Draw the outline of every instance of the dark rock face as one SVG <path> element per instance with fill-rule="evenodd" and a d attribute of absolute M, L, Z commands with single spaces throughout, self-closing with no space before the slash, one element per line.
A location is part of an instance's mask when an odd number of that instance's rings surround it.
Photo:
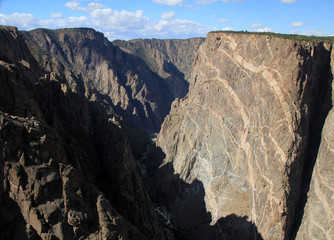
<path fill-rule="evenodd" d="M 169 190 L 173 190 L 171 199 L 163 199 L 170 206 L 175 219 L 174 223 L 180 224 L 179 218 L 193 220 L 196 212 L 203 211 L 196 205 L 181 216 L 177 216 L 184 208 L 184 204 L 197 198 L 204 198 L 204 207 L 210 214 L 206 218 L 216 227 L 215 238 L 254 239 L 289 239 L 299 226 L 296 221 L 300 216 L 303 206 L 302 202 L 310 175 L 320 141 L 320 135 L 325 118 L 331 107 L 330 94 L 333 76 L 330 68 L 332 42 L 299 42 L 272 36 L 230 33 L 209 33 L 206 40 L 197 53 L 190 82 L 189 94 L 183 100 L 175 100 L 172 105 L 170 114 L 166 117 L 157 140 L 157 147 L 165 157 L 152 182 L 159 187 L 150 190 L 158 197 L 166 195 Z M 322 211 L 317 208 L 317 214 L 324 213 L 326 204 L 333 206 L 332 200 L 316 195 L 312 201 L 321 201 Z M 197 222 L 197 227 L 189 228 L 193 233 L 204 232 L 207 225 L 200 224 L 206 220 L 204 214 L 202 220 Z M 331 212 L 323 221 L 330 227 Z M 331 228 L 324 227 L 325 235 L 332 236 Z M 324 156 L 326 150 L 320 150 L 320 154 Z M 323 176 L 333 175 L 331 170 Z M 329 198 L 332 192 L 326 189 Z M 317 190 L 310 194 L 318 195 Z M 328 178 L 325 185 L 329 186 Z"/>
<path fill-rule="evenodd" d="M 168 39 L 164 40 L 154 39 L 138 39 L 127 41 L 123 41 L 117 40 L 112 43 L 138 56 L 144 60 L 151 69 L 164 79 L 166 84 L 175 98 L 183 98 L 188 92 L 189 81 L 192 69 L 193 62 L 200 45 L 204 42 L 205 38 L 193 38 L 184 40 L 174 39 Z"/>
<path fill-rule="evenodd" d="M 23 39 L 15 27 L 1 27 L 0 32 L 0 153 L 0 239 L 166 239 L 169 234 L 164 233 L 157 216 L 139 178 L 127 138 L 112 107 L 105 103 L 92 100 L 94 94 L 86 93 L 87 88 L 81 86 L 77 76 L 63 65 L 76 62 L 69 51 L 65 61 L 58 61 L 49 55 L 34 55 L 45 59 L 45 64 L 41 66 L 35 61 Z M 54 55 L 61 50 L 51 41 L 47 43 L 48 35 L 40 33 L 40 45 L 49 44 Z M 104 41 L 102 36 L 91 30 L 84 31 L 89 43 L 89 36 L 99 37 Z M 32 48 L 32 51 L 43 51 L 42 47 Z M 78 34 L 78 40 L 82 36 L 79 30 L 72 34 Z M 76 56 L 78 62 L 83 61 Z M 58 72 L 59 68 L 65 70 Z"/>
<path fill-rule="evenodd" d="M 333 171 L 334 167 L 334 145 L 333 147 L 334 139 L 334 111 L 332 107 L 325 121 L 321 137 L 320 145 L 312 175 L 309 192 L 307 194 L 307 199 L 302 220 L 301 225 L 298 231 L 296 239 L 327 239 L 325 240 L 334 239 L 334 229 L 333 231 L 334 221 L 334 175 Z M 334 51 L 332 47 L 331 54 L 331 66 L 332 76 L 334 76 Z M 334 103 L 334 88 L 332 82 L 332 86 L 329 90 L 332 98 L 331 101 L 331 108 Z"/>
<path fill-rule="evenodd" d="M 65 82 L 61 82 L 63 89 L 85 95 L 90 101 L 103 102 L 107 105 L 111 105 L 117 114 L 123 118 L 126 128 L 132 139 L 136 139 L 132 143 L 136 152 L 140 146 L 140 140 L 159 130 L 162 122 L 164 118 L 169 111 L 173 97 L 163 79 L 158 75 L 149 69 L 145 62 L 135 55 L 126 53 L 111 43 L 101 34 L 92 29 L 68 29 L 54 30 L 38 29 L 28 32 L 22 32 L 25 39 L 34 56 L 38 61 L 42 68 L 57 75 L 61 75 Z"/>

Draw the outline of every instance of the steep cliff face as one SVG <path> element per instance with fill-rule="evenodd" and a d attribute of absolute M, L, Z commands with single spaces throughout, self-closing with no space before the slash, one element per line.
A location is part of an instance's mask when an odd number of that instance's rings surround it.
<path fill-rule="evenodd" d="M 42 68 L 62 76 L 67 81 L 62 83 L 63 87 L 69 91 L 83 93 L 90 100 L 107 104 L 112 106 L 115 110 L 123 119 L 130 135 L 135 147 L 140 146 L 139 141 L 151 133 L 159 131 L 161 123 L 168 112 L 173 98 L 171 93 L 161 77 L 151 71 L 144 61 L 137 56 L 126 53 L 119 48 L 115 46 L 104 37 L 102 33 L 99 33 L 92 29 L 68 29 L 54 30 L 39 29 L 28 32 L 22 32 L 25 39 L 34 56 L 38 61 Z"/>
<path fill-rule="evenodd" d="M 34 59 L 20 34 L 16 28 L 2 27 L 0 31 L 1 50 L 0 61 L 0 206 L 0 239 L 167 239 L 156 214 L 139 178 L 128 141 L 111 107 L 105 104 L 89 100 L 78 91 L 71 92 L 66 89 L 75 77 L 52 73 L 43 70 Z M 51 64 L 42 66 L 47 69 Z"/>
<path fill-rule="evenodd" d="M 183 98 L 188 92 L 189 81 L 192 69 L 192 65 L 197 52 L 200 45 L 204 42 L 205 38 L 192 38 L 183 40 L 179 39 L 168 39 L 164 40 L 154 39 L 138 39 L 127 41 L 123 41 L 117 40 L 112 43 L 119 46 L 123 49 L 142 58 L 152 70 L 162 77 L 175 98 Z"/>
<path fill-rule="evenodd" d="M 314 169 L 313 171 L 311 184 L 306 205 L 304 210 L 304 214 L 302 219 L 302 223 L 299 229 L 296 239 L 300 240 L 305 239 L 334 239 L 334 228 L 333 230 L 334 222 L 334 199 L 333 195 L 334 183 L 334 175 L 333 171 L 334 167 L 334 109 L 332 108 L 327 117 L 322 131 L 321 142 Z M 332 76 L 334 74 L 334 51 L 332 48 L 331 59 Z M 334 92 L 332 92 L 332 107 L 334 104 Z M 332 91 L 334 88 L 332 84 Z"/>
<path fill-rule="evenodd" d="M 330 106 L 326 97 L 333 77 L 330 68 L 330 53 L 333 43 L 321 42 L 300 42 L 267 35 L 228 33 L 209 33 L 205 42 L 200 48 L 196 57 L 190 82 L 190 93 L 182 100 L 174 101 L 170 114 L 166 118 L 157 139 L 157 145 L 166 156 L 160 168 L 161 173 L 171 168 L 169 172 L 180 179 L 168 177 L 158 180 L 160 191 L 169 190 L 181 179 L 194 192 L 198 191 L 198 182 L 202 183 L 206 210 L 211 214 L 212 224 L 216 224 L 219 236 L 232 237 L 239 237 L 271 239 L 288 239 L 294 230 L 295 220 L 299 213 L 298 207 L 303 194 L 304 184 L 303 178 L 314 161 L 318 144 L 315 136 L 320 135 L 322 125 Z M 176 207 L 174 212 L 182 211 L 182 204 L 190 199 L 181 194 L 182 190 L 178 189 L 169 205 Z M 231 224 L 227 219 L 240 219 Z M 322 108 L 320 104 L 328 106 Z M 260 235 L 256 235 L 256 229 Z"/>

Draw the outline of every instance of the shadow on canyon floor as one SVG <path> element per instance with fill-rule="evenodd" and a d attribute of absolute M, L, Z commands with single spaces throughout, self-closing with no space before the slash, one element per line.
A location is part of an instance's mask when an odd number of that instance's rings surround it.
<path fill-rule="evenodd" d="M 198 239 L 218 240 L 222 239 L 226 240 L 241 239 L 251 240 L 255 239 L 259 240 L 263 239 L 254 223 L 247 220 L 248 216 L 238 216 L 233 214 L 220 218 L 214 225 L 210 225 L 212 220 L 211 213 L 206 210 L 204 198 L 205 193 L 202 181 L 196 180 L 191 183 L 187 183 L 180 178 L 178 174 L 175 174 L 172 162 L 159 167 L 165 157 L 165 155 L 160 148 L 156 148 L 153 157 L 154 163 L 150 168 L 150 174 L 144 180 L 148 189 L 152 201 L 159 206 L 164 206 L 168 211 L 170 216 L 171 227 L 174 231 L 175 238 L 179 240 Z"/>

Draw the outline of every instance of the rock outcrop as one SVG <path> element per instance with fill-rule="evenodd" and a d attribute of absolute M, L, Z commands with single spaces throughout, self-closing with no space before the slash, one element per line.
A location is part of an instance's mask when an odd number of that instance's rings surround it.
<path fill-rule="evenodd" d="M 167 239 L 168 235 L 164 231 L 144 188 L 135 165 L 128 140 L 112 107 L 102 102 L 97 102 L 78 91 L 70 91 L 71 87 L 75 90 L 77 77 L 64 70 L 68 66 L 63 66 L 49 55 L 37 55 L 46 61 L 41 67 L 35 60 L 17 29 L 12 27 L 1 27 L 0 32 L 0 204 L 0 239 Z M 102 36 L 94 31 L 86 30 L 86 42 L 90 40 L 89 36 L 98 36 L 103 40 Z M 56 52 L 62 50 L 51 42 L 49 46 Z M 40 40 L 42 45 L 49 36 L 42 34 Z M 63 67 L 64 72 L 54 70 Z M 39 51 L 44 48 L 37 47 L 34 51 Z M 76 34 L 82 37 L 78 31 L 72 31 Z M 76 58 L 73 63 L 82 59 Z"/>
<path fill-rule="evenodd" d="M 67 81 L 62 83 L 62 87 L 68 91 L 84 94 L 88 100 L 99 102 L 103 102 L 107 105 L 111 105 L 117 114 L 122 117 L 131 140 L 133 139 L 132 144 L 136 153 L 141 151 L 141 142 L 151 134 L 159 131 L 162 122 L 164 118 L 169 111 L 170 105 L 173 100 L 172 94 L 162 78 L 151 70 L 143 60 L 135 55 L 124 52 L 119 47 L 115 46 L 105 38 L 103 34 L 92 29 L 80 28 L 78 29 L 64 29 L 56 30 L 38 29 L 31 31 L 22 33 L 33 55 L 37 60 L 43 69 L 51 73 L 59 74 Z"/>
<path fill-rule="evenodd" d="M 332 108 L 327 117 L 323 128 L 320 146 L 312 176 L 312 179 L 307 201 L 304 211 L 302 222 L 297 235 L 297 240 L 308 239 L 321 239 L 325 240 L 334 239 L 334 189 L 334 175 L 333 171 L 334 167 L 334 109 Z M 332 48 L 331 59 L 332 76 L 334 74 L 334 51 Z M 332 92 L 332 107 L 334 102 L 334 92 Z M 332 91 L 334 88 L 332 84 Z"/>
<path fill-rule="evenodd" d="M 209 222 L 216 227 L 216 238 L 231 239 L 289 239 L 298 228 L 296 221 L 300 215 L 304 191 L 309 180 L 303 179 L 312 168 L 319 144 L 321 129 L 331 105 L 330 99 L 331 83 L 333 78 L 330 65 L 332 42 L 319 41 L 311 42 L 302 42 L 271 35 L 232 33 L 217 32 L 208 34 L 206 41 L 201 45 L 194 63 L 188 96 L 181 100 L 175 100 L 158 136 L 157 147 L 165 156 L 156 177 L 153 181 L 159 188 L 151 190 L 156 196 L 163 196 L 171 189 L 174 197 L 165 202 L 171 207 L 176 223 L 180 225 L 177 219 L 186 202 L 190 201 L 195 195 L 200 196 L 202 188 L 206 209 L 210 214 Z M 332 171 L 329 167 L 324 176 L 325 186 L 327 201 L 332 201 L 330 186 Z M 323 145 L 318 156 L 324 158 L 317 163 L 316 168 L 325 161 L 331 161 L 323 154 L 329 154 Z M 324 227 L 328 235 L 332 229 L 331 216 L 329 212 Z M 318 197 L 321 201 L 322 210 L 326 205 L 325 194 Z M 191 211 L 190 221 L 199 208 L 195 206 Z M 204 227 L 199 221 L 191 231 Z M 318 180 L 318 188 L 314 191 L 317 196 L 320 184 Z M 326 126 L 325 128 L 330 135 L 330 126 Z M 318 214 L 322 214 L 318 208 Z"/>
<path fill-rule="evenodd" d="M 171 92 L 174 98 L 183 98 L 188 92 L 189 81 L 191 74 L 193 61 L 200 45 L 204 42 L 205 38 L 193 38 L 189 39 L 167 39 L 163 40 L 157 39 L 136 39 L 128 41 L 123 41 L 117 40 L 112 43 L 129 52 L 138 56 L 144 60 L 151 69 L 153 71 L 163 78 Z"/>

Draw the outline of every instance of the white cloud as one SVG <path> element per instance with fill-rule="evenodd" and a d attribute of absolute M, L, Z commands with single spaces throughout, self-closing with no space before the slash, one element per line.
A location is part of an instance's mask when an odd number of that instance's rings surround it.
<path fill-rule="evenodd" d="M 224 31 L 233 31 L 234 29 L 235 28 L 227 27 L 222 29 Z"/>
<path fill-rule="evenodd" d="M 226 18 L 222 18 L 218 20 L 220 21 L 218 22 L 223 23 L 227 25 L 230 25 L 230 21 Z"/>
<path fill-rule="evenodd" d="M 138 10 L 135 12 L 131 12 L 123 10 L 121 11 L 115 11 L 109 8 L 104 9 L 97 9 L 91 12 L 90 13 L 92 24 L 94 27 L 98 27 L 103 29 L 118 28 L 122 32 L 126 30 L 133 31 L 137 28 L 141 28 L 148 24 L 149 19 L 143 15 L 143 10 Z"/>
<path fill-rule="evenodd" d="M 311 35 L 316 36 L 328 36 L 321 30 L 306 30 L 299 33 L 299 34 L 311 36 Z"/>
<path fill-rule="evenodd" d="M 147 31 L 149 35 L 150 34 L 154 34 L 159 38 L 187 38 L 197 36 L 205 36 L 209 31 L 213 31 L 214 29 L 210 27 L 202 25 L 192 21 L 180 19 L 171 19 L 167 20 L 163 19 L 152 25 L 148 25 L 146 29 L 144 30 Z"/>
<path fill-rule="evenodd" d="M 168 12 L 163 13 L 161 17 L 163 18 L 161 19 L 165 19 L 165 20 L 174 18 L 176 15 L 176 13 L 172 11 Z"/>
<path fill-rule="evenodd" d="M 182 6 L 184 2 L 184 0 L 152 0 L 152 2 L 160 4 L 162 4 L 170 6 L 178 6 L 176 5 Z"/>
<path fill-rule="evenodd" d="M 297 27 L 306 26 L 306 23 L 302 22 L 292 22 L 291 26 L 293 27 Z"/>
<path fill-rule="evenodd" d="M 78 2 L 70 1 L 72 2 L 68 2 L 64 5 L 74 11 L 91 11 L 95 9 L 103 8 L 104 6 L 104 5 L 99 3 L 93 2 L 89 3 L 87 7 L 82 7 L 80 3 Z"/>
<path fill-rule="evenodd" d="M 272 30 L 272 28 L 266 27 L 261 27 L 263 28 L 258 28 L 257 31 L 260 32 L 271 32 Z"/>
<path fill-rule="evenodd" d="M 92 2 L 88 4 L 88 7 L 91 9 L 95 9 L 102 8 L 105 6 L 102 4 L 94 2 Z"/>
<path fill-rule="evenodd" d="M 334 36 L 333 34 L 328 34 L 319 29 L 315 29 L 311 30 L 307 30 L 301 31 L 294 30 L 289 33 L 293 34 L 305 35 L 310 36 Z"/>
<path fill-rule="evenodd" d="M 259 32 L 271 32 L 272 30 L 272 28 L 263 26 L 262 24 L 256 23 L 254 25 L 253 23 L 250 27 L 251 32 L 252 31 Z"/>
<path fill-rule="evenodd" d="M 258 28 L 263 26 L 261 25 L 263 24 L 256 23 L 254 24 L 253 24 L 249 27 L 252 29 Z"/>
<path fill-rule="evenodd" d="M 293 3 L 297 2 L 297 0 L 281 0 L 282 3 Z"/>
<path fill-rule="evenodd" d="M 79 2 L 68 2 L 64 5 L 67 7 L 71 9 L 71 10 L 78 11 L 86 11 L 86 9 L 82 7 L 81 7 Z"/>
<path fill-rule="evenodd" d="M 49 19 L 37 19 L 34 15 L 25 13 L 15 13 L 10 15 L 0 14 L 0 25 L 12 25 L 16 26 L 21 30 L 29 30 L 42 27 L 52 29 L 76 27 L 90 27 L 104 33 L 108 38 L 112 40 L 117 38 L 126 40 L 136 38 L 188 38 L 198 36 L 204 36 L 210 31 L 216 30 L 215 28 L 203 25 L 196 22 L 177 18 L 175 12 L 167 12 L 162 14 L 161 19 L 155 20 L 147 17 L 142 10 L 132 12 L 130 11 L 116 11 L 109 8 L 94 8 L 100 5 L 88 5 L 84 9 L 88 14 L 85 11 L 86 16 L 65 17 L 58 13 L 52 13 Z M 83 6 L 73 3 L 81 3 L 72 1 L 67 5 L 75 11 L 79 10 L 83 11 Z"/>
<path fill-rule="evenodd" d="M 222 2 L 242 2 L 245 0 L 198 0 L 197 2 L 196 0 L 196 4 L 211 4 L 215 2 L 221 1 Z"/>
<path fill-rule="evenodd" d="M 10 25 L 19 27 L 23 29 L 36 28 L 41 26 L 38 24 L 38 20 L 34 15 L 25 13 L 15 13 L 8 15 L 0 14 L 0 25 Z"/>
<path fill-rule="evenodd" d="M 63 18 L 63 17 L 61 13 L 52 13 L 50 16 L 50 17 L 55 18 Z"/>

